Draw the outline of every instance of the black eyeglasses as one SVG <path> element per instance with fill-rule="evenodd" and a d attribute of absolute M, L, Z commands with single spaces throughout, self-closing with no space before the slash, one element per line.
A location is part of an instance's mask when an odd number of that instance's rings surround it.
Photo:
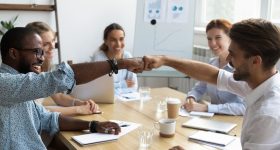
<path fill-rule="evenodd" d="M 43 55 L 44 57 L 44 53 L 45 53 L 43 49 L 39 48 L 27 49 L 19 48 L 15 48 L 19 50 L 29 51 L 33 51 L 36 55 L 37 58 L 42 58 Z"/>

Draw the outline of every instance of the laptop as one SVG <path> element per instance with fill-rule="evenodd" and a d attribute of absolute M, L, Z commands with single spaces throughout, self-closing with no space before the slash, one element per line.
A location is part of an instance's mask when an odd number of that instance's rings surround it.
<path fill-rule="evenodd" d="M 114 97 L 114 83 L 113 76 L 110 77 L 109 75 L 105 75 L 98 78 L 87 83 L 75 86 L 70 94 L 71 95 L 76 98 L 83 99 L 81 100 L 88 99 L 92 99 L 97 103 L 106 103 L 110 104 L 114 103 L 115 98 Z"/>
<path fill-rule="evenodd" d="M 230 132 L 231 130 L 237 126 L 236 124 L 232 123 L 225 122 L 212 120 L 199 118 L 194 118 L 190 120 L 189 120 L 181 125 L 184 127 L 188 127 L 191 128 L 200 129 L 204 130 L 217 132 L 222 133 L 226 133 L 226 134 Z"/>

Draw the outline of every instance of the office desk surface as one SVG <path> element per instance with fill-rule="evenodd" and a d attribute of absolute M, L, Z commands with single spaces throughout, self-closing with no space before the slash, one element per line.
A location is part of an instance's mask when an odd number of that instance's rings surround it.
<path fill-rule="evenodd" d="M 113 104 L 99 104 L 99 105 L 104 114 L 96 115 L 77 116 L 76 118 L 87 120 L 96 120 L 100 121 L 113 120 L 118 120 L 129 121 L 139 123 L 148 128 L 152 128 L 155 122 L 161 118 L 167 118 L 167 112 L 159 113 L 156 110 L 157 102 L 164 99 L 167 97 L 173 97 L 181 99 L 183 103 L 185 98 L 185 94 L 169 88 L 154 88 L 151 92 L 152 99 L 142 103 L 139 101 L 123 102 L 118 100 Z M 81 146 L 71 139 L 71 136 L 85 134 L 80 131 L 75 132 L 71 131 L 66 131 L 60 132 L 58 136 L 61 141 L 70 149 L 77 149 L 86 150 L 90 149 L 101 150 L 109 149 L 120 150 L 135 150 L 139 149 L 138 135 L 137 129 L 128 134 L 121 137 L 116 141 L 104 143 L 94 144 L 93 145 Z M 186 122 L 190 117 L 178 117 L 177 119 L 175 136 L 172 138 L 163 138 L 159 137 L 158 131 L 156 131 L 153 140 L 150 150 L 160 150 L 167 149 L 171 147 L 176 145 L 180 145 L 187 149 L 195 150 L 206 149 L 214 149 L 207 146 L 188 141 L 187 137 L 199 130 L 194 129 L 186 128 L 181 127 L 182 123 Z M 241 116 L 215 115 L 212 119 L 235 123 L 237 124 L 237 127 L 230 132 L 230 135 L 240 136 L 242 121 L 243 120 Z"/>

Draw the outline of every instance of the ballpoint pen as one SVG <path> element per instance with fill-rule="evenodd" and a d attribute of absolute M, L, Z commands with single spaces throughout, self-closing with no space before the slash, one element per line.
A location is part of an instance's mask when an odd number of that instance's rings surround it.
<path fill-rule="evenodd" d="M 104 112 L 100 111 L 95 111 L 97 112 L 93 112 L 93 114 L 102 114 Z"/>

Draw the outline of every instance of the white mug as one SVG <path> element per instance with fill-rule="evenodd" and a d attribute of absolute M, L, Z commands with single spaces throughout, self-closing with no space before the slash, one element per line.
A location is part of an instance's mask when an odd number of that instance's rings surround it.
<path fill-rule="evenodd" d="M 163 137 L 169 138 L 174 136 L 175 134 L 176 124 L 176 120 L 172 119 L 160 119 L 159 121 L 154 123 L 155 128 L 159 130 L 159 134 L 162 138 Z"/>

